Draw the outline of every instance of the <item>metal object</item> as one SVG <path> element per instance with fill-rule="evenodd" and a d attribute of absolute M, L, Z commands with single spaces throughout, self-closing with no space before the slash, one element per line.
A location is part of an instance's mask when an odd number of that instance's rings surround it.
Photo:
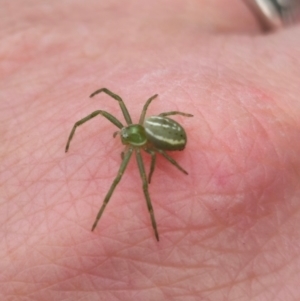
<path fill-rule="evenodd" d="M 251 10 L 261 26 L 263 31 L 272 31 L 280 29 L 288 25 L 295 23 L 300 20 L 300 0 L 243 0 L 246 4 Z"/>

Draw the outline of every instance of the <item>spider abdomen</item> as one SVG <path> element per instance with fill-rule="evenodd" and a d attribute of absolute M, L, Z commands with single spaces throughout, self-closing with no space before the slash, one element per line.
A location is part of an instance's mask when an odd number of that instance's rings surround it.
<path fill-rule="evenodd" d="M 147 138 L 148 141 L 155 147 L 162 150 L 167 150 L 171 151 L 182 150 L 184 149 L 187 141 L 187 137 L 184 129 L 179 123 L 174 120 L 167 117 L 159 116 L 151 116 L 146 118 L 144 122 L 144 126 Z"/>

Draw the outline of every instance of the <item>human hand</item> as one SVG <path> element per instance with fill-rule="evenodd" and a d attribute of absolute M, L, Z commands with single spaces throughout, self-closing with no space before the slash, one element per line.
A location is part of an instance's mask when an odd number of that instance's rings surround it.
<path fill-rule="evenodd" d="M 299 171 L 300 163 L 299 120 L 300 26 L 262 37 L 255 20 L 239 1 L 138 1 L 43 2 L 34 0 L 29 3 L 7 0 L 2 2 L 0 23 L 2 28 L 0 110 L 1 161 L 0 166 L 1 233 L 0 300 L 214 300 L 299 300 L 299 279 Z M 163 158 L 159 157 L 150 187 L 150 191 L 161 241 L 156 243 L 144 198 L 136 161 L 132 160 L 94 232 L 89 231 L 120 164 L 123 147 L 118 138 L 111 137 L 116 128 L 100 116 L 79 128 L 68 153 L 63 152 L 72 124 L 97 109 L 103 109 L 123 119 L 117 103 L 103 94 L 89 100 L 88 95 L 99 87 L 108 87 L 123 98 L 134 121 L 138 120 L 145 99 L 156 93 L 160 94 L 149 107 L 148 115 L 176 109 L 194 114 L 193 118 L 177 118 L 187 131 L 188 143 L 185 151 L 170 154 L 190 173 L 186 177 Z M 145 154 L 145 164 L 149 170 L 150 157 Z"/>

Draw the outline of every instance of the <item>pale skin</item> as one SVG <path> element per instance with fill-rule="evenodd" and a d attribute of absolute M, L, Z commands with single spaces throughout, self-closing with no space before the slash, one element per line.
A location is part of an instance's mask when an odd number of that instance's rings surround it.
<path fill-rule="evenodd" d="M 268 36 L 263 36 L 251 15 L 238 1 L 176 1 L 172 2 L 126 1 L 92 1 L 87 5 L 81 1 L 49 3 L 34 0 L 28 5 L 19 0 L 14 1 L 4 0 L 0 12 L 1 43 L 0 52 L 0 217 L 1 223 L 0 300 L 235 300 L 299 300 L 300 208 L 300 99 L 300 51 L 300 26 Z M 101 87 L 108 87 L 122 97 L 134 122 L 138 122 L 143 105 L 150 95 L 159 94 L 148 109 L 147 116 L 175 110 L 192 113 L 194 118 L 174 117 L 187 130 L 188 142 L 185 151 L 170 154 L 190 175 L 185 175 L 159 155 L 149 189 L 161 240 L 156 242 L 143 193 L 141 179 L 135 160 L 131 160 L 96 229 L 91 233 L 91 226 L 120 165 L 123 146 L 118 137 L 112 138 L 117 128 L 100 115 L 78 128 L 67 155 L 64 150 L 70 130 L 76 121 L 96 110 L 105 110 L 124 122 L 119 106 L 105 95 L 89 98 L 90 93 Z M 144 154 L 146 173 L 150 170 L 151 154 Z"/>

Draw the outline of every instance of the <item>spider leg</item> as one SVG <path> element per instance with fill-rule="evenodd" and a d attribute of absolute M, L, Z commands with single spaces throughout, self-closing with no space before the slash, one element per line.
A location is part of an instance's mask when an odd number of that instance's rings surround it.
<path fill-rule="evenodd" d="M 193 117 L 193 115 L 191 114 L 185 113 L 178 111 L 172 111 L 168 112 L 165 112 L 158 115 L 160 116 L 164 116 L 162 117 L 173 115 L 181 115 L 187 117 Z"/>
<path fill-rule="evenodd" d="M 102 88 L 97 90 L 90 95 L 90 98 L 102 92 L 103 92 L 110 96 L 119 102 L 120 107 L 122 111 L 124 117 L 128 125 L 133 123 L 132 122 L 132 121 L 129 113 L 121 97 L 118 95 L 112 92 L 106 88 Z"/>
<path fill-rule="evenodd" d="M 97 225 L 111 197 L 113 192 L 117 185 L 120 181 L 125 170 L 128 164 L 131 157 L 133 151 L 133 147 L 129 147 L 129 148 L 125 154 L 117 175 L 112 184 L 107 194 L 106 195 L 102 205 L 97 215 L 94 223 L 92 227 L 91 231 L 93 231 Z"/>
<path fill-rule="evenodd" d="M 151 155 L 151 161 L 150 170 L 148 178 L 148 183 L 150 184 L 152 176 L 152 175 L 154 171 L 156 159 L 156 152 L 150 149 L 145 148 L 144 150 Z"/>
<path fill-rule="evenodd" d="M 69 148 L 70 143 L 74 135 L 76 128 L 84 123 L 97 116 L 97 115 L 101 115 L 107 119 L 116 126 L 121 129 L 122 127 L 123 129 L 123 124 L 116 118 L 107 112 L 99 110 L 93 112 L 84 118 L 80 120 L 75 123 L 70 134 L 66 145 L 65 152 L 67 152 Z"/>
<path fill-rule="evenodd" d="M 136 148 L 136 157 L 139 169 L 143 184 L 143 191 L 145 196 L 148 209 L 150 216 L 156 239 L 159 241 L 159 237 L 158 233 L 157 226 L 156 222 L 152 205 L 148 189 L 148 184 L 144 166 L 139 148 Z"/>
<path fill-rule="evenodd" d="M 165 152 L 163 150 L 157 149 L 157 151 L 163 155 L 169 162 L 175 166 L 181 171 L 185 174 L 188 175 L 188 172 L 181 167 L 176 161 Z"/>
<path fill-rule="evenodd" d="M 154 95 L 147 100 L 145 104 L 141 113 L 140 119 L 139 122 L 140 125 L 143 125 L 147 109 L 148 109 L 148 107 L 152 101 L 154 99 L 159 95 L 157 94 Z"/>

